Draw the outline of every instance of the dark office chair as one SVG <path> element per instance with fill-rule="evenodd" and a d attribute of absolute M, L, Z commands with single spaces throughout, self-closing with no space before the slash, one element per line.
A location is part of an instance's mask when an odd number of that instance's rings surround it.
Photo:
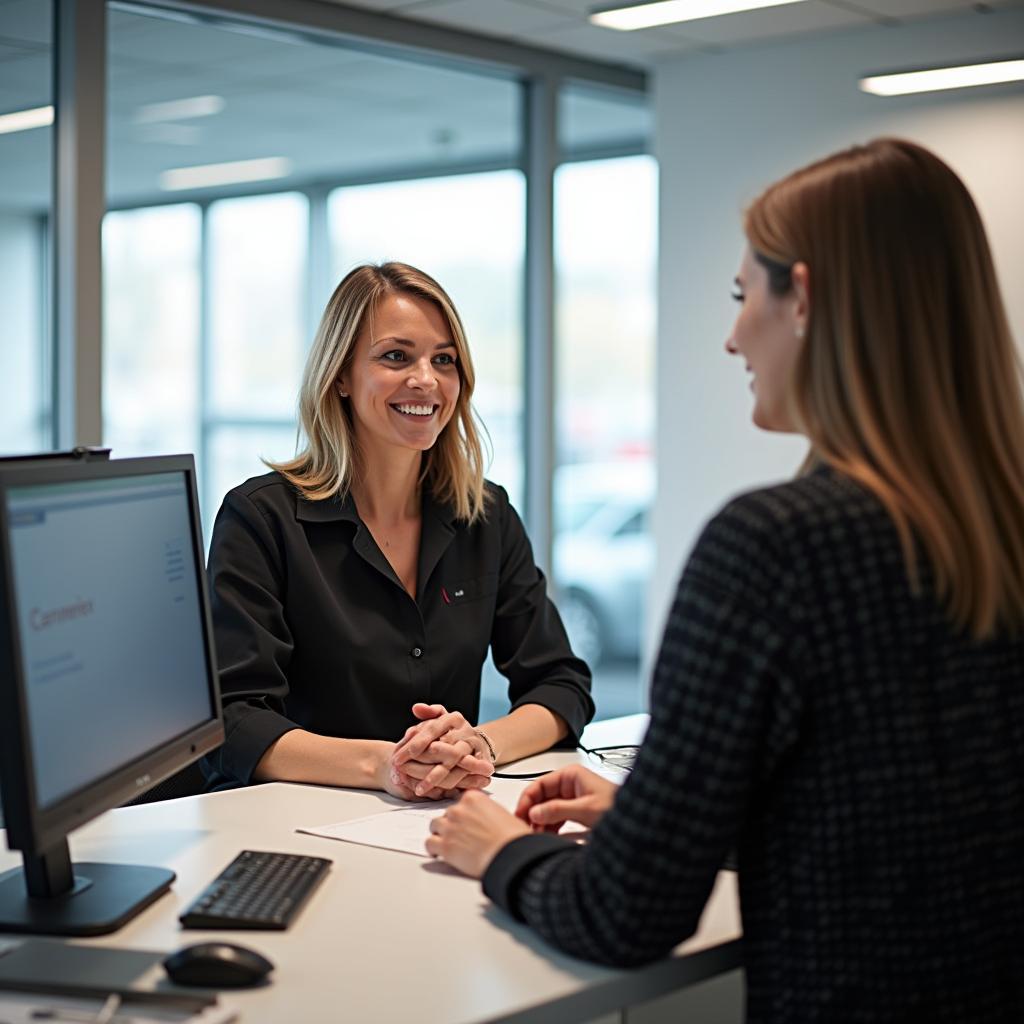
<path fill-rule="evenodd" d="M 200 767 L 200 763 L 197 761 L 176 773 L 143 794 L 127 802 L 124 806 L 130 806 L 200 794 L 206 791 L 206 782 Z"/>

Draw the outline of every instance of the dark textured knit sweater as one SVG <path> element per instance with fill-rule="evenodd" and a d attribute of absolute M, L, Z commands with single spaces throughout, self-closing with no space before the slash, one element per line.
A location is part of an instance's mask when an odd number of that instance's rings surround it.
<path fill-rule="evenodd" d="M 661 957 L 694 931 L 723 857 L 733 847 L 738 853 L 749 1018 L 753 1022 L 1024 1022 L 1024 638 L 973 642 L 953 629 L 932 593 L 926 564 L 919 597 L 910 588 L 895 528 L 874 496 L 831 470 L 821 469 L 805 478 L 736 498 L 706 527 L 686 567 L 669 617 L 654 676 L 649 731 L 631 775 L 585 848 L 544 835 L 522 837 L 499 852 L 483 881 L 487 894 L 565 951 L 600 962 L 629 966 Z"/>

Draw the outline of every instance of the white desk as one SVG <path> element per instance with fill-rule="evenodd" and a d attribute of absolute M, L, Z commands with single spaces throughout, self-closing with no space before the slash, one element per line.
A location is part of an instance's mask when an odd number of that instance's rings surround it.
<path fill-rule="evenodd" d="M 223 1003 L 239 1008 L 244 1024 L 368 1024 L 458 1024 L 489 1021 L 571 1024 L 640 1003 L 740 966 L 740 927 L 734 875 L 722 872 L 697 934 L 666 961 L 633 971 L 610 970 L 584 963 L 555 951 L 483 898 L 479 883 L 427 859 L 295 833 L 296 827 L 320 825 L 371 814 L 391 806 L 380 793 L 272 783 L 234 791 L 114 810 L 71 836 L 72 859 L 163 865 L 178 873 L 172 890 L 116 934 L 91 941 L 94 945 L 169 950 L 209 937 L 221 937 L 259 949 L 276 964 L 272 986 L 223 995 Z M 321 855 L 333 859 L 334 868 L 287 932 L 183 932 L 176 917 L 242 847 Z M 590 726 L 584 737 L 587 746 L 634 742 L 645 728 L 645 716 L 633 716 Z M 532 758 L 510 770 L 531 771 L 587 759 L 586 755 L 558 751 Z M 511 808 L 524 782 L 493 780 L 493 796 Z M 0 872 L 21 862 L 5 846 L 0 852 Z"/>

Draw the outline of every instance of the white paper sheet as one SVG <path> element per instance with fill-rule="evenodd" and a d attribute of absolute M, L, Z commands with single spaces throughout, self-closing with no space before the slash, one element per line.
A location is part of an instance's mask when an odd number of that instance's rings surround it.
<path fill-rule="evenodd" d="M 343 822 L 314 827 L 296 829 L 300 832 L 353 843 L 412 854 L 426 858 L 425 842 L 429 833 L 431 820 L 443 814 L 455 801 L 446 800 L 432 803 L 428 806 L 418 804 L 403 808 L 399 808 Z"/>
<path fill-rule="evenodd" d="M 430 832 L 430 821 L 443 813 L 457 801 L 445 800 L 426 805 L 417 804 L 338 823 L 308 828 L 298 828 L 298 832 L 379 848 L 397 851 L 427 858 L 425 842 Z M 585 838 L 590 832 L 578 823 L 570 822 L 563 826 L 561 833 L 577 840 Z"/>

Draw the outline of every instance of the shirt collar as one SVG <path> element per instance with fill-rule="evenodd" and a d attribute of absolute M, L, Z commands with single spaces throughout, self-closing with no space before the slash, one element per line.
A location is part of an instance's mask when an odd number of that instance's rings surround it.
<path fill-rule="evenodd" d="M 358 524 L 360 521 L 351 494 L 346 494 L 343 499 L 336 495 L 326 499 L 313 501 L 305 498 L 300 495 L 296 496 L 296 518 L 301 521 L 317 522 L 348 521 Z"/>
<path fill-rule="evenodd" d="M 344 498 L 334 497 L 316 501 L 311 501 L 300 496 L 296 497 L 296 518 L 301 521 L 318 522 L 348 521 L 358 525 L 362 525 L 351 494 L 347 493 Z M 424 525 L 430 520 L 438 522 L 450 531 L 455 526 L 456 514 L 450 507 L 435 500 L 426 488 L 423 493 L 422 506 Z"/>
<path fill-rule="evenodd" d="M 330 522 L 345 521 L 353 523 L 356 528 L 353 540 L 354 550 L 368 563 L 401 588 L 401 582 L 360 518 L 350 493 L 342 499 L 335 497 L 314 502 L 297 496 L 296 519 L 311 522 Z M 451 508 L 435 500 L 425 489 L 422 500 L 422 521 L 417 576 L 418 597 L 423 593 L 431 574 L 455 535 L 455 513 Z"/>

